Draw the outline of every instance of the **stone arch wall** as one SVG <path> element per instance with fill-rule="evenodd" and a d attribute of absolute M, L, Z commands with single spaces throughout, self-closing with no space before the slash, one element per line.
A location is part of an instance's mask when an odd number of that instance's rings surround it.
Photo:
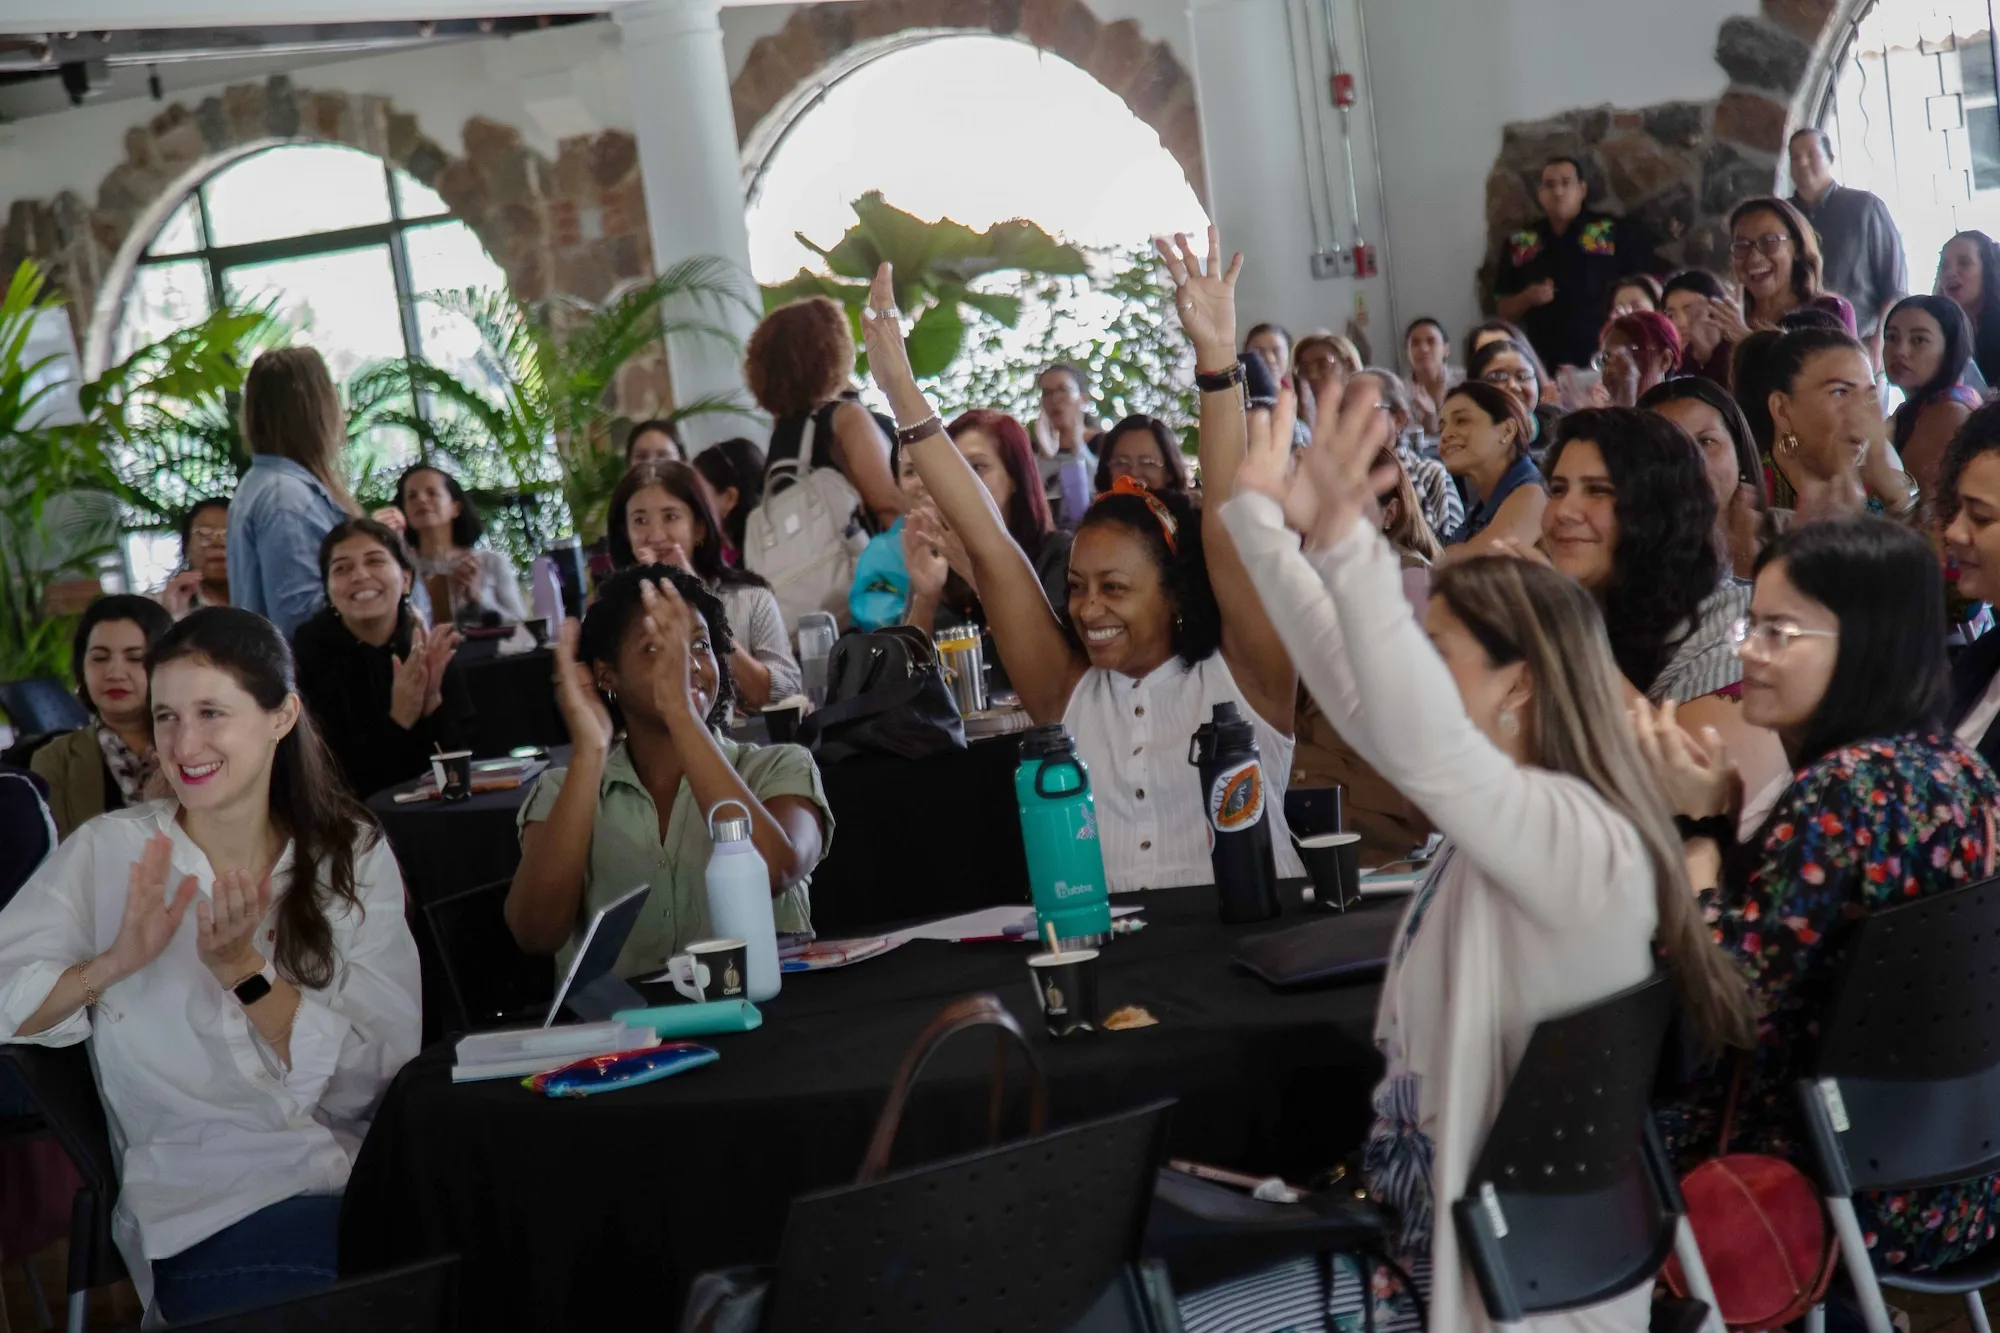
<path fill-rule="evenodd" d="M 759 38 L 732 84 L 732 100 L 739 145 L 748 144 L 773 117 L 783 120 L 798 111 L 797 94 L 814 86 L 830 68 L 850 67 L 902 44 L 892 39 L 981 32 L 1021 38 L 1082 68 L 1120 97 L 1139 119 L 1156 130 L 1163 146 L 1176 159 L 1199 200 L 1207 205 L 1207 187 L 1194 79 L 1165 41 L 1148 42 L 1134 19 L 1104 23 L 1080 0 L 843 0 L 802 6 L 779 32 Z"/>
<path fill-rule="evenodd" d="M 415 117 L 381 96 L 295 88 L 287 75 L 233 86 L 191 108 L 174 102 L 124 132 L 124 160 L 100 181 L 94 201 L 68 190 L 48 199 L 14 199 L 0 228 L 0 272 L 9 272 L 26 257 L 38 260 L 68 303 L 81 345 L 92 332 L 100 342 L 115 320 L 131 262 L 149 229 L 192 183 L 246 151 L 275 142 L 339 143 L 381 156 L 434 189 L 474 231 L 506 274 L 513 294 L 529 302 L 566 297 L 596 303 L 623 283 L 650 278 L 654 270 L 636 144 L 630 133 L 608 131 L 562 140 L 553 162 L 535 150 L 510 126 L 475 116 L 461 128 L 462 151 L 454 153 L 425 133 Z M 647 416 L 671 406 L 671 389 L 663 356 L 629 364 L 620 380 L 614 408 L 627 416 Z"/>
<path fill-rule="evenodd" d="M 1777 188 L 1788 132 L 1810 120 L 1808 105 L 1824 87 L 1823 69 L 1851 16 L 1867 0 L 1760 0 L 1758 14 L 1727 18 L 1720 27 L 1715 57 L 1731 81 L 1717 100 L 1673 102 L 1633 110 L 1604 106 L 1504 126 L 1501 154 L 1487 181 L 1488 252 L 1479 277 L 1482 299 L 1505 235 L 1540 216 L 1533 192 L 1540 167 L 1550 155 L 1569 154 L 1587 163 L 1595 180 L 1589 206 L 1639 217 L 1663 243 L 1661 254 L 1674 264 L 1729 271 L 1726 216 L 1739 201 Z"/>

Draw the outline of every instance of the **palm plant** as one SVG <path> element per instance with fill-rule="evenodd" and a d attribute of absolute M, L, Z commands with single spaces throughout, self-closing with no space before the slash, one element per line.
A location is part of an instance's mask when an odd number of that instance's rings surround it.
<path fill-rule="evenodd" d="M 8 442 L 0 452 L 0 681 L 61 672 L 66 664 L 74 618 L 50 612 L 48 590 L 67 577 L 90 574 L 99 561 L 116 550 L 118 501 L 123 483 L 106 463 L 93 432 L 83 427 L 44 425 L 49 398 L 62 386 L 55 355 L 28 362 L 27 349 L 35 321 L 56 304 L 45 298 L 42 272 L 31 260 L 17 267 L 0 302 L 0 438 Z"/>
<path fill-rule="evenodd" d="M 623 469 L 605 406 L 621 370 L 634 359 L 677 338 L 712 341 L 737 352 L 741 343 L 723 321 L 731 307 L 754 314 L 733 268 L 720 259 L 699 257 L 677 263 L 656 278 L 595 307 L 575 300 L 531 305 L 502 292 L 427 293 L 424 299 L 464 319 L 478 333 L 479 347 L 472 377 L 415 357 L 381 363 L 364 370 L 348 384 L 356 427 L 392 426 L 414 434 L 422 457 L 449 459 L 475 497 L 527 498 L 538 514 L 525 535 L 532 549 L 564 527 L 564 515 L 539 502 L 557 498 L 578 530 L 591 529 Z M 707 414 L 746 412 L 734 395 L 716 394 L 677 403 L 667 418 L 676 422 Z M 379 474 L 360 487 L 364 495 L 384 489 Z"/>

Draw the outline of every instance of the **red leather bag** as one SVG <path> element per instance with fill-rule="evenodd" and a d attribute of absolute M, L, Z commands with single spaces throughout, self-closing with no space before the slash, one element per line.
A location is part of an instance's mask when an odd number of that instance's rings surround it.
<path fill-rule="evenodd" d="M 1738 1060 L 1722 1122 L 1718 1156 L 1698 1164 L 1681 1181 L 1687 1216 L 1711 1283 L 1721 1319 L 1731 1329 L 1758 1330 L 1777 1328 L 1803 1317 L 1822 1300 L 1838 1260 L 1817 1189 L 1798 1167 L 1769 1155 L 1727 1153 L 1745 1062 Z M 1670 1260 L 1663 1276 L 1677 1296 L 1689 1295 L 1678 1260 Z"/>

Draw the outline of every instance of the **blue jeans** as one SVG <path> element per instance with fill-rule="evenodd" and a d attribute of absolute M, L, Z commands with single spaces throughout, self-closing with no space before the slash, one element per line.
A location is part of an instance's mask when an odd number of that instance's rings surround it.
<path fill-rule="evenodd" d="M 175 1323 L 192 1322 L 237 1309 L 275 1303 L 315 1289 L 331 1286 L 338 1280 L 337 1241 L 341 1197 L 329 1195 L 301 1195 L 273 1204 L 173 1256 L 153 1261 L 156 1302 L 162 1314 Z"/>

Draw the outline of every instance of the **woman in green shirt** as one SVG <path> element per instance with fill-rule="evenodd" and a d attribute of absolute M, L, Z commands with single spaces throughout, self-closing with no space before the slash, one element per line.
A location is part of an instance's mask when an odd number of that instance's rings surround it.
<path fill-rule="evenodd" d="M 524 952 L 567 958 L 588 915 L 636 886 L 649 883 L 652 891 L 614 970 L 625 978 L 657 972 L 675 952 L 711 933 L 705 893 L 709 813 L 728 800 L 749 810 L 753 843 L 769 870 L 776 928 L 781 932 L 810 929 L 808 882 L 831 834 L 832 820 L 813 758 L 801 747 L 737 745 L 716 731 L 733 689 L 727 665 L 733 645 L 722 603 L 698 579 L 676 568 L 654 565 L 623 570 L 605 582 L 583 622 L 565 621 L 555 651 L 557 700 L 575 746 L 569 767 L 544 773 L 518 817 L 523 854 L 505 905 L 506 921 Z"/>

